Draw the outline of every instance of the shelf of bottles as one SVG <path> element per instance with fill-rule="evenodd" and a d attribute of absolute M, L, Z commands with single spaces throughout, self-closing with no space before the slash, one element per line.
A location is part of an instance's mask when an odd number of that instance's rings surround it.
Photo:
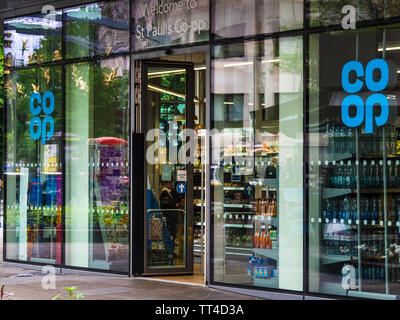
<path fill-rule="evenodd" d="M 223 203 L 223 215 L 225 239 L 225 255 L 231 259 L 247 264 L 247 273 L 253 283 L 260 286 L 278 287 L 278 178 L 278 168 L 279 146 L 276 140 L 256 145 L 244 145 L 227 146 L 224 150 L 224 156 L 246 156 L 246 161 L 238 162 L 223 163 L 224 172 L 223 183 L 224 198 Z M 251 192 L 244 190 L 250 186 Z M 218 213 L 217 218 L 222 218 Z"/>
<path fill-rule="evenodd" d="M 356 270 L 357 291 L 362 288 L 378 281 L 386 284 L 387 291 L 389 281 L 400 282 L 399 271 L 399 255 L 397 247 L 399 237 L 400 191 L 400 151 L 397 147 L 400 131 L 392 126 L 376 129 L 374 134 L 364 134 L 360 129 L 348 128 L 341 125 L 331 125 L 328 129 L 328 153 L 326 157 L 317 163 L 311 162 L 310 173 L 312 174 L 315 166 L 319 167 L 322 187 L 321 214 L 319 219 L 312 219 L 310 223 L 321 223 L 321 264 L 327 267 L 333 263 L 352 264 Z"/>

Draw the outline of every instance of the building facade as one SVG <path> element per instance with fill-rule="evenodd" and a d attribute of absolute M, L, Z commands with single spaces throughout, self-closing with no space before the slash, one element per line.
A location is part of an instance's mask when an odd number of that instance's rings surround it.
<path fill-rule="evenodd" d="M 4 39 L 4 260 L 9 263 L 33 264 L 143 276 L 205 274 L 206 285 L 271 297 L 399 299 L 400 295 L 400 126 L 397 101 L 400 53 L 400 8 L 395 1 L 381 1 L 263 0 L 200 0 L 26 1 L 4 1 L 0 10 Z"/>

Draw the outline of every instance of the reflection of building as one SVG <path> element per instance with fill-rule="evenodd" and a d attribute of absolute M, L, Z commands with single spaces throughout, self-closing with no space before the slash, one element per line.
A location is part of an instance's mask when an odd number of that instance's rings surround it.
<path fill-rule="evenodd" d="M 200 283 L 235 291 L 246 289 L 250 294 L 277 297 L 348 297 L 396 299 L 400 296 L 399 252 L 400 176 L 398 101 L 399 34 L 400 8 L 387 2 L 387 10 L 375 7 L 375 1 L 360 2 L 359 24 L 356 30 L 342 30 L 340 9 L 337 1 L 303 1 L 195 0 L 193 8 L 183 8 L 180 1 L 115 0 L 106 2 L 78 1 L 75 7 L 56 10 L 55 21 L 50 22 L 40 13 L 41 3 L 24 9 L 8 0 L 8 8 L 14 8 L 0 13 L 5 19 L 6 106 L 5 187 L 5 261 L 32 264 L 55 264 L 61 267 L 145 276 L 193 274 Z M 383 125 L 373 126 L 373 135 L 365 131 L 364 122 L 379 117 L 386 105 L 363 107 L 371 93 L 370 86 L 364 84 L 357 93 L 360 102 L 359 111 L 373 109 L 371 117 L 362 117 L 358 127 L 345 127 L 342 117 L 343 100 L 350 94 L 344 90 L 342 71 L 348 61 L 358 61 L 364 69 L 375 58 L 388 66 L 388 78 L 383 90 L 372 91 L 388 100 L 390 115 Z M 207 141 L 195 143 L 198 152 L 194 164 L 184 162 L 189 156 L 182 151 L 187 132 L 193 128 L 194 135 Z M 53 117 L 55 135 L 50 139 L 30 139 L 29 124 L 36 115 L 34 133 L 46 134 L 46 128 L 40 127 L 45 116 Z M 46 115 L 47 100 L 40 105 L 29 105 L 33 92 L 43 96 L 47 90 L 54 94 L 55 111 Z M 160 130 L 168 139 L 152 139 L 153 129 Z M 349 82 L 365 81 L 364 76 L 354 77 L 351 71 Z M 376 82 L 383 72 L 369 70 Z M 351 105 L 348 111 L 351 117 L 356 117 L 356 108 Z M 179 161 L 172 158 L 179 149 L 182 153 Z"/>

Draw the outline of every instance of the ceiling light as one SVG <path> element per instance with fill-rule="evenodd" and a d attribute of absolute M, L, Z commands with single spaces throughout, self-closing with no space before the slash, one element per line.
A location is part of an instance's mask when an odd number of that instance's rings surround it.
<path fill-rule="evenodd" d="M 400 50 L 400 46 L 396 46 L 398 47 L 388 47 L 387 46 L 386 51 L 389 51 Z M 379 52 L 383 52 L 383 48 L 379 48 L 378 50 Z"/>
<path fill-rule="evenodd" d="M 251 62 L 242 62 L 227 64 L 224 65 L 225 68 L 231 67 L 242 66 L 249 65 L 253 65 L 253 62 L 249 61 Z"/>
<path fill-rule="evenodd" d="M 169 74 L 181 73 L 185 73 L 186 71 L 186 69 L 175 69 L 177 70 L 162 71 L 158 72 L 154 72 L 148 73 L 148 76 L 153 76 Z"/>
<path fill-rule="evenodd" d="M 263 60 L 262 63 L 270 63 L 279 62 L 282 60 L 278 59 L 273 59 L 271 60 Z"/>

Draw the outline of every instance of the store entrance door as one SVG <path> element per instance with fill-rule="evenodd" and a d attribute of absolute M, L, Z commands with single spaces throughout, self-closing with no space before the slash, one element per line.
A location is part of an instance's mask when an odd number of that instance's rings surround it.
<path fill-rule="evenodd" d="M 188 161 L 188 154 L 182 147 L 184 142 L 188 139 L 184 129 L 193 129 L 194 103 L 194 67 L 192 63 L 178 63 L 158 61 L 144 61 L 143 66 L 142 92 L 143 96 L 142 114 L 147 140 L 145 148 L 145 172 L 146 196 L 144 244 L 145 244 L 144 275 L 179 274 L 193 274 L 193 164 Z"/>

